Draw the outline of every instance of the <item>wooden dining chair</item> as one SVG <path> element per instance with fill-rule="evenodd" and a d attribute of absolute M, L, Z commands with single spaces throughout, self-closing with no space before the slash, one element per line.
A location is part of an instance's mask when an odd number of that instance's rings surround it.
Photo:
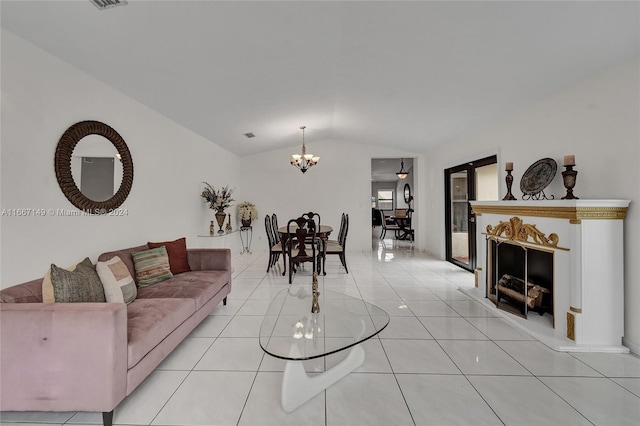
<path fill-rule="evenodd" d="M 319 214 L 309 211 L 311 212 L 303 213 L 301 216 L 307 219 L 314 221 L 316 226 L 316 232 L 320 232 L 321 226 L 321 218 Z M 323 243 L 324 243 L 323 239 L 319 235 L 316 239 L 314 236 L 313 242 L 319 247 L 317 247 L 319 251 L 319 255 L 324 259 L 324 250 Z M 310 243 L 313 241 L 307 241 Z M 318 272 L 319 274 L 319 269 Z"/>
<path fill-rule="evenodd" d="M 400 229 L 397 232 L 396 238 L 400 240 L 409 240 L 414 241 L 414 231 L 411 227 L 411 218 L 408 216 L 404 217 L 396 218 L 396 222 Z"/>
<path fill-rule="evenodd" d="M 308 213 L 303 213 L 301 216 L 304 218 L 309 219 L 314 221 L 316 226 L 316 230 L 320 229 L 321 222 L 321 218 L 319 214 L 318 213 L 310 212 L 306 212 Z"/>
<path fill-rule="evenodd" d="M 407 209 L 395 209 L 394 212 L 394 216 L 397 217 L 406 217 L 407 215 Z"/>
<path fill-rule="evenodd" d="M 280 233 L 278 231 L 278 222 L 277 215 L 273 212 L 271 219 L 271 220 L 275 243 L 279 243 L 281 239 L 280 237 Z"/>
<path fill-rule="evenodd" d="M 400 228 L 397 224 L 387 224 L 385 220 L 383 211 L 379 210 L 381 218 L 382 226 L 382 228 L 380 238 L 381 240 L 385 238 L 387 230 L 393 230 L 396 237 Z"/>
<path fill-rule="evenodd" d="M 319 264 L 318 253 L 319 253 L 316 235 L 316 225 L 313 219 L 302 217 L 289 220 L 287 224 L 287 236 L 285 246 L 285 251 L 289 266 L 289 283 L 292 284 L 293 273 L 297 271 L 297 267 L 302 263 L 307 262 L 311 262 L 313 266 L 313 271 L 319 272 Z"/>
<path fill-rule="evenodd" d="M 340 260 L 345 270 L 348 274 L 348 270 L 346 262 L 346 242 L 349 225 L 349 215 L 344 213 L 342 215 L 340 228 L 337 240 L 328 240 L 327 242 L 326 255 L 338 255 Z M 326 276 L 325 265 L 325 259 L 323 259 L 323 272 Z"/>
<path fill-rule="evenodd" d="M 269 249 L 269 259 L 268 263 L 267 272 L 269 272 L 270 268 L 276 264 L 280 256 L 283 252 L 282 242 L 276 242 L 272 225 L 271 217 L 269 215 L 265 215 L 265 228 Z M 286 269 L 286 261 L 283 260 Z"/>

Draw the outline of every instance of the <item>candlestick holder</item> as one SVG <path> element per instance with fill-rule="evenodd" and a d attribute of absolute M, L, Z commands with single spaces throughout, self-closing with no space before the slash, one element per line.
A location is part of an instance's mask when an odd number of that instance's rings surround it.
<path fill-rule="evenodd" d="M 511 190 L 513 182 L 513 177 L 510 170 L 506 170 L 507 174 L 505 178 L 507 189 L 507 193 L 503 199 L 504 200 L 516 200 L 516 197 L 512 194 Z"/>
<path fill-rule="evenodd" d="M 311 312 L 314 314 L 318 314 L 320 311 L 318 297 L 320 293 L 318 291 L 318 284 L 317 273 L 315 272 L 313 273 L 312 286 L 312 305 Z"/>
<path fill-rule="evenodd" d="M 578 172 L 575 170 L 573 170 L 574 165 L 565 165 L 566 170 L 562 172 L 563 183 L 567 191 L 566 195 L 560 199 L 579 199 L 579 197 L 574 196 L 573 191 L 574 186 L 575 188 L 576 177 Z"/>

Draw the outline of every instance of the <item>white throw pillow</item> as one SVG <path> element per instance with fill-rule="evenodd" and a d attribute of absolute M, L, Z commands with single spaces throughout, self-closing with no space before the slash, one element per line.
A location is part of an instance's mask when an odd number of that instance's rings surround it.
<path fill-rule="evenodd" d="M 115 303 L 119 302 L 130 303 L 137 297 L 137 289 L 135 283 L 126 266 L 117 255 L 107 261 L 97 261 L 96 270 L 103 284 L 106 301 L 110 303 Z"/>

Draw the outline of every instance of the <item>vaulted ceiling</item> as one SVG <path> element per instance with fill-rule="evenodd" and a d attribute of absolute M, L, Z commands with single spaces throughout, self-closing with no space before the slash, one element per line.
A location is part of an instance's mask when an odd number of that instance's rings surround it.
<path fill-rule="evenodd" d="M 333 139 L 378 146 L 388 146 L 419 153 L 501 119 L 505 115 L 582 80 L 640 55 L 640 4 L 636 2 L 561 2 L 341 1 L 130 1 L 126 6 L 100 11 L 88 1 L 4 1 L 0 3 L 1 26 L 240 156 L 301 144 L 300 125 L 306 125 L 306 141 L 312 152 L 320 152 L 322 140 Z M 252 131 L 257 137 L 248 140 L 243 134 Z"/>

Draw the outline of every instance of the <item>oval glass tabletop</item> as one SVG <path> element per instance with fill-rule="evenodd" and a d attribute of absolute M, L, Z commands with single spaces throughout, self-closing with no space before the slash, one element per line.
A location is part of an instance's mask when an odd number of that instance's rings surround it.
<path fill-rule="evenodd" d="M 389 322 L 389 316 L 384 310 L 370 303 L 339 293 L 321 289 L 318 299 L 319 305 L 319 313 L 311 313 L 312 303 L 311 284 L 304 286 L 293 286 L 278 292 L 272 301 L 262 322 L 259 339 L 260 345 L 265 352 L 275 357 L 290 360 L 305 360 L 325 356 L 351 347 L 373 337 L 385 328 Z"/>

